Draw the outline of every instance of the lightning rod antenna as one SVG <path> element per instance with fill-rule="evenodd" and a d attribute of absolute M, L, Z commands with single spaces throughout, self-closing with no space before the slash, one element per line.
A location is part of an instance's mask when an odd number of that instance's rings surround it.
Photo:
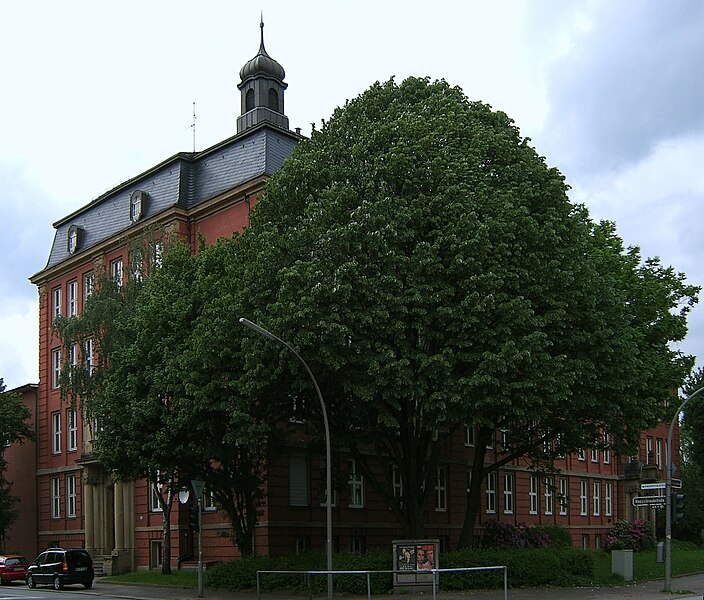
<path fill-rule="evenodd" d="M 196 104 L 194 100 L 193 105 L 193 119 L 191 127 L 192 128 L 193 144 L 193 151 L 195 154 L 196 150 L 196 111 L 195 106 Z"/>

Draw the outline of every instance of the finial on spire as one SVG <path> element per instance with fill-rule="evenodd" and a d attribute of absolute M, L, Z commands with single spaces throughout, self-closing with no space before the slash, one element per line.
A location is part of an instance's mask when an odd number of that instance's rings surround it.
<path fill-rule="evenodd" d="M 263 49 L 264 47 L 264 33 L 263 35 L 264 28 L 263 15 L 263 11 L 264 10 L 260 11 L 260 19 L 261 39 L 260 44 Z"/>

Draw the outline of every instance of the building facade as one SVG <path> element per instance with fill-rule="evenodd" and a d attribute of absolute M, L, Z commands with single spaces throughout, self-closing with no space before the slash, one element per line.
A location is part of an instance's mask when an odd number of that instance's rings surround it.
<path fill-rule="evenodd" d="M 240 69 L 241 113 L 237 119 L 237 134 L 206 150 L 192 153 L 179 153 L 113 189 L 54 224 L 56 230 L 47 265 L 30 279 L 38 288 L 40 303 L 40 380 L 37 399 L 37 550 L 52 546 L 86 547 L 93 555 L 98 568 L 109 574 L 159 566 L 165 559 L 178 566 L 195 558 L 195 541 L 184 509 L 176 505 L 172 519 L 172 553 L 165 558 L 161 545 L 162 517 L 153 487 L 144 481 L 116 482 L 91 453 L 91 429 L 75 408 L 61 401 L 60 380 L 62 365 L 83 361 L 89 367 L 95 357 L 90 340 L 84 347 L 65 348 L 51 326 L 58 316 L 78 316 L 102 271 L 119 283 L 143 268 L 144 256 L 135 257 L 128 240 L 148 239 L 153 262 L 157 262 L 165 235 L 187 240 L 195 253 L 201 237 L 208 243 L 244 228 L 268 177 L 280 168 L 302 137 L 290 129 L 284 110 L 285 70 L 265 52 L 263 36 L 258 53 Z M 479 526 L 488 519 L 517 522 L 563 525 L 569 528 L 576 545 L 598 547 L 613 521 L 635 515 L 629 501 L 643 475 L 641 465 L 662 459 L 663 432 L 659 429 L 644 436 L 640 456 L 628 462 L 603 450 L 563 458 L 558 476 L 540 479 L 517 463 L 489 476 L 483 487 Z M 255 538 L 256 554 L 282 554 L 325 546 L 325 512 L 320 500 L 320 464 L 308 454 L 304 443 L 291 445 L 284 459 L 269 464 L 265 502 Z M 350 459 L 341 459 L 340 472 L 347 473 L 348 485 L 336 495 L 334 514 L 335 547 L 359 552 L 372 547 L 391 548 L 391 541 L 403 532 L 389 517 L 389 509 L 368 487 Z M 473 453 L 473 437 L 470 429 L 449 439 L 443 465 L 438 468 L 434 499 L 428 506 L 427 536 L 440 539 L 443 547 L 452 547 L 458 540 L 467 502 L 467 469 Z M 240 555 L 227 536 L 228 523 L 206 497 L 203 519 L 203 549 L 205 561 L 231 559 Z M 497 432 L 496 447 L 502 442 Z"/>
<path fill-rule="evenodd" d="M 3 457 L 7 463 L 7 468 L 4 474 L 6 480 L 12 484 L 11 494 L 17 498 L 17 502 L 14 508 L 18 514 L 18 518 L 6 533 L 4 548 L 0 548 L 1 551 L 16 553 L 32 558 L 38 554 L 37 537 L 37 492 L 35 475 L 37 468 L 37 443 L 32 440 L 26 440 L 22 443 L 13 443 L 4 449 Z M 34 384 L 27 384 L 7 392 L 19 395 L 21 401 L 31 414 L 30 426 L 36 431 L 37 399 L 38 386 Z"/>

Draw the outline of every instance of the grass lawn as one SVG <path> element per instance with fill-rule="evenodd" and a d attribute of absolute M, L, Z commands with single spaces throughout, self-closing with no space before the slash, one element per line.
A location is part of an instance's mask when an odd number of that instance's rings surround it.
<path fill-rule="evenodd" d="M 682 543 L 675 540 L 672 545 L 672 559 L 671 564 L 673 577 L 697 573 L 704 571 L 704 549 L 686 543 Z M 664 563 L 656 563 L 656 550 L 634 553 L 634 581 L 643 581 L 663 579 L 665 574 Z M 611 574 L 611 554 L 606 552 L 595 552 L 594 577 L 594 583 L 608 585 L 613 584 L 614 580 Z"/>

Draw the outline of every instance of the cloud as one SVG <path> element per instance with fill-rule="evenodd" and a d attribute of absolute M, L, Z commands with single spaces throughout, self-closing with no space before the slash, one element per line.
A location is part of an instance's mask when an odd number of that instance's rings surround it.
<path fill-rule="evenodd" d="M 659 256 L 663 264 L 686 274 L 688 283 L 700 286 L 704 285 L 704 238 L 701 234 L 703 223 L 701 208 L 704 204 L 704 172 L 701 168 L 701 158 L 704 154 L 704 134 L 695 134 L 662 141 L 646 156 L 614 173 L 604 173 L 577 179 L 571 192 L 571 200 L 588 205 L 594 220 L 615 220 L 619 234 L 627 245 L 640 247 L 643 257 Z M 698 355 L 700 367 L 704 358 L 704 300 L 690 312 L 688 337 L 676 347 L 686 354 Z"/>
<path fill-rule="evenodd" d="M 0 330 L 2 334 L 0 338 L 0 375 L 4 380 L 7 389 L 12 389 L 28 383 L 38 383 L 38 304 L 36 299 L 32 302 L 25 302 L 7 303 L 3 298 L 3 307 L 0 313 Z"/>
<path fill-rule="evenodd" d="M 553 155 L 558 156 L 565 172 L 593 173 L 600 169 L 617 169 L 644 158 L 662 141 L 696 130 L 704 131 L 704 88 L 701 84 L 701 74 L 704 67 L 704 4 L 698 0 L 681 0 L 666 3 L 626 0 L 619 2 L 601 1 L 591 5 L 591 11 L 584 14 L 583 32 L 574 34 L 569 50 L 548 68 L 547 81 L 551 104 L 545 126 L 552 131 Z"/>

